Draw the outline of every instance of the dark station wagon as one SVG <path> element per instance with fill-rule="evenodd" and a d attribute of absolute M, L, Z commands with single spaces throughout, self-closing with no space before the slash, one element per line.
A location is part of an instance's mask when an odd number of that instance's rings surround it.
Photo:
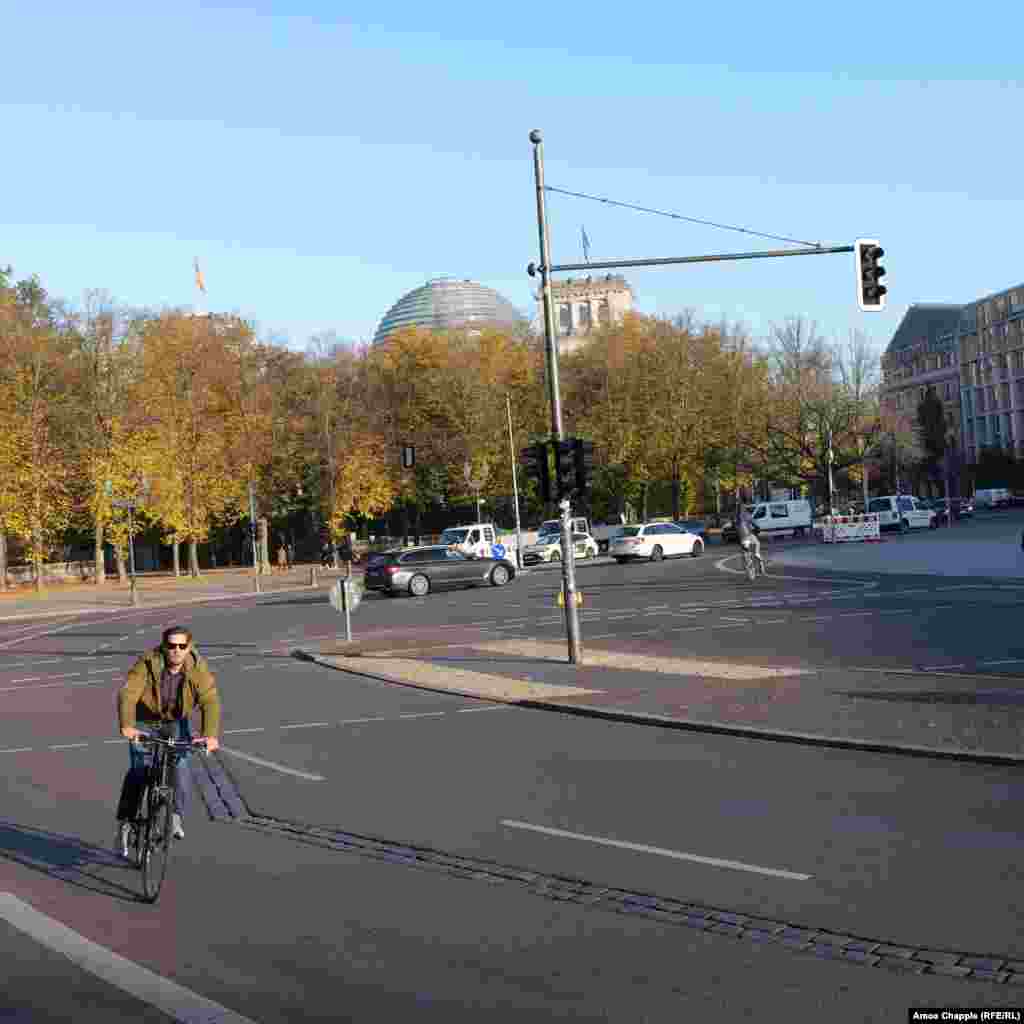
<path fill-rule="evenodd" d="M 394 550 L 369 555 L 365 575 L 365 588 L 393 596 L 403 593 L 420 597 L 427 595 L 431 590 L 480 585 L 503 586 L 515 577 L 515 565 L 508 560 L 488 557 L 471 557 L 445 546 L 438 545 Z"/>

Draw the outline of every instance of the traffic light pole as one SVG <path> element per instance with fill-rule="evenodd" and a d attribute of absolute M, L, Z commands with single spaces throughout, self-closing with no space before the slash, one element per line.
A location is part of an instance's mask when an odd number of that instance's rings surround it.
<path fill-rule="evenodd" d="M 550 278 L 550 249 L 547 227 L 542 138 L 540 131 L 534 130 L 530 134 L 530 140 L 534 147 L 534 159 L 541 273 L 541 287 L 548 383 L 552 422 L 552 433 L 556 443 L 563 441 L 563 425 L 558 370 L 558 356 Z M 580 664 L 582 659 L 580 625 L 576 599 L 575 560 L 571 532 L 571 504 L 567 497 L 560 501 L 561 518 L 562 590 L 568 642 L 568 659 L 570 664 Z"/>

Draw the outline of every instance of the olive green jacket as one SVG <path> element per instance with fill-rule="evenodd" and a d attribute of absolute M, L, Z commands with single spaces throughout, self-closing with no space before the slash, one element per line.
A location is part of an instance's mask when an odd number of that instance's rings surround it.
<path fill-rule="evenodd" d="M 201 735 L 218 738 L 220 726 L 220 700 L 214 676 L 207 663 L 195 650 L 190 650 L 184 664 L 182 681 L 174 706 L 164 706 L 161 701 L 160 682 L 165 663 L 163 648 L 156 648 L 138 660 L 129 672 L 125 683 L 118 692 L 118 712 L 120 728 L 132 727 L 138 722 L 151 723 L 189 717 L 198 705 L 202 716 Z"/>

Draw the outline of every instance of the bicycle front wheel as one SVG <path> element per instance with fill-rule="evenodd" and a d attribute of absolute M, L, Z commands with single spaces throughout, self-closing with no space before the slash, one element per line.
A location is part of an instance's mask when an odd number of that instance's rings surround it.
<path fill-rule="evenodd" d="M 166 875 L 172 844 L 172 806 L 169 798 L 162 795 L 154 795 L 150 802 L 142 847 L 142 886 L 145 899 L 150 903 L 156 902 Z"/>

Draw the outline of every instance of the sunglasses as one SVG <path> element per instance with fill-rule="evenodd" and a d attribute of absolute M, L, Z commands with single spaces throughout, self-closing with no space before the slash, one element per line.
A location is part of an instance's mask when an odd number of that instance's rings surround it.
<path fill-rule="evenodd" d="M 166 645 L 169 649 L 187 650 L 189 646 L 189 642 L 179 643 L 167 642 Z"/>

